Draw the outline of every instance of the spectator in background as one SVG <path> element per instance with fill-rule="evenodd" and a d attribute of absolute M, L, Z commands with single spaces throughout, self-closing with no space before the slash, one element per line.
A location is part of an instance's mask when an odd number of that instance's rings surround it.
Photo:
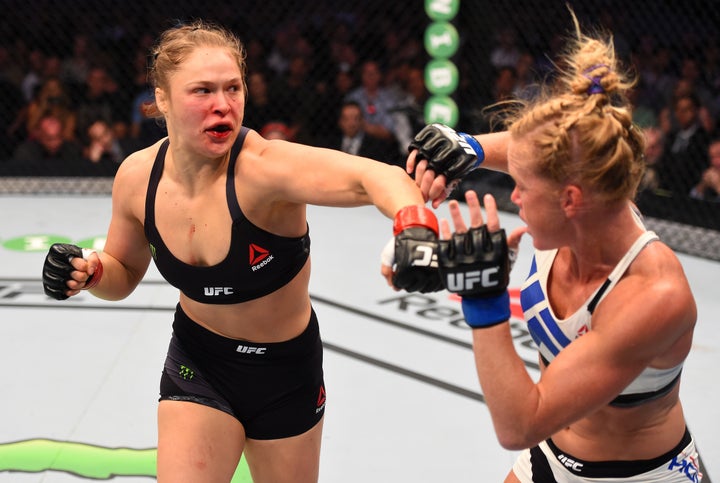
<path fill-rule="evenodd" d="M 474 122 L 474 128 L 473 132 L 484 133 L 488 133 L 496 131 L 503 127 L 498 123 L 502 121 L 502 107 L 497 104 L 512 99 L 517 85 L 517 72 L 513 66 L 505 66 L 496 69 L 489 98 L 485 99 L 479 106 L 479 112 Z"/>
<path fill-rule="evenodd" d="M 643 129 L 646 141 L 644 154 L 645 158 L 645 171 L 639 187 L 639 191 L 649 190 L 654 191 L 658 189 L 660 185 L 658 170 L 658 166 L 663 155 L 664 143 L 664 134 L 662 130 L 655 126 L 648 126 Z"/>
<path fill-rule="evenodd" d="M 92 122 L 87 131 L 87 139 L 83 149 L 84 158 L 94 163 L 110 166 L 116 170 L 118 165 L 130 154 L 134 151 L 134 146 L 128 145 L 127 142 L 128 138 L 118 138 L 112 127 L 104 120 L 100 119 Z"/>
<path fill-rule="evenodd" d="M 328 48 L 331 60 L 338 72 L 350 72 L 356 69 L 358 64 L 358 53 L 352 41 L 353 35 L 352 31 L 347 22 L 339 21 L 333 25 L 332 30 L 329 35 Z"/>
<path fill-rule="evenodd" d="M 43 68 L 41 80 L 41 85 L 46 80 L 52 78 L 60 78 L 62 73 L 62 60 L 58 55 L 54 54 L 48 54 L 45 58 L 45 62 Z M 38 85 L 36 89 L 40 89 Z"/>
<path fill-rule="evenodd" d="M 0 45 L 0 80 L 4 80 L 18 88 L 20 87 L 23 78 L 25 74 L 20 64 L 15 59 L 9 46 L 5 45 Z"/>
<path fill-rule="evenodd" d="M 504 26 L 499 29 L 495 36 L 495 44 L 490 53 L 490 64 L 497 69 L 504 67 L 510 67 L 515 68 L 521 56 L 521 51 L 518 46 L 517 33 L 513 27 L 508 26 Z"/>
<path fill-rule="evenodd" d="M 708 149 L 709 167 L 702 172 L 699 182 L 691 189 L 690 196 L 697 199 L 718 202 L 720 202 L 720 138 L 716 138 L 711 141 Z"/>
<path fill-rule="evenodd" d="M 499 103 L 513 99 L 517 80 L 516 68 L 509 66 L 503 66 L 495 70 L 489 97 L 480 100 L 472 107 L 463 111 L 461 121 L 466 124 L 468 132 L 487 133 L 497 132 L 503 128 L 503 121 L 506 114 L 506 106 Z M 457 199 L 463 199 L 464 193 L 470 189 L 481 195 L 487 192 L 501 193 L 497 189 L 504 189 L 509 193 L 514 186 L 514 180 L 506 173 L 493 170 L 478 169 L 471 172 L 462 179 L 453 193 L 453 197 Z"/>
<path fill-rule="evenodd" d="M 90 46 L 90 40 L 86 33 L 79 32 L 74 34 L 73 41 L 72 51 L 71 55 L 63 59 L 61 65 L 61 79 L 68 85 L 70 90 L 73 94 L 78 91 L 85 81 L 92 63 L 92 57 Z"/>
<path fill-rule="evenodd" d="M 360 105 L 363 111 L 365 122 L 365 130 L 366 134 L 387 142 L 397 143 L 394 124 L 391 112 L 396 106 L 396 99 L 383 87 L 383 74 L 379 64 L 373 60 L 367 60 L 361 64 L 360 85 L 354 89 L 346 96 L 345 101 L 353 101 Z M 407 145 L 402 148 L 407 150 Z"/>
<path fill-rule="evenodd" d="M 278 140 L 292 141 L 292 134 L 290 129 L 285 123 L 278 121 L 270 121 L 264 125 L 260 131 L 260 135 L 266 139 L 271 140 Z"/>
<path fill-rule="evenodd" d="M 246 42 L 246 60 L 248 72 L 249 73 L 263 70 L 267 68 L 266 62 L 267 54 L 268 56 L 266 45 L 260 38 L 252 37 Z"/>
<path fill-rule="evenodd" d="M 311 57 L 303 54 L 296 54 L 290 59 L 287 71 L 284 75 L 276 79 L 270 86 L 270 95 L 274 100 L 274 109 L 278 111 L 276 117 L 287 123 L 291 130 L 293 138 L 299 142 L 312 145 L 312 134 L 309 125 L 316 101 L 314 86 L 309 75 L 312 67 L 311 62 Z"/>
<path fill-rule="evenodd" d="M 644 62 L 639 73 L 640 85 L 642 89 L 639 97 L 639 101 L 649 105 L 655 106 L 659 112 L 665 104 L 671 103 L 674 88 L 677 81 L 677 77 L 672 66 L 672 53 L 667 46 L 658 45 L 653 49 L 653 54 L 649 62 Z"/>
<path fill-rule="evenodd" d="M 347 101 L 342 106 L 337 121 L 339 129 L 339 134 L 332 136 L 326 144 L 328 148 L 339 150 L 349 154 L 366 157 L 390 164 L 400 164 L 401 159 L 397 154 L 394 143 L 386 141 L 367 135 L 362 107 L 356 101 Z"/>
<path fill-rule="evenodd" d="M 247 82 L 247 95 L 245 113 L 243 120 L 243 125 L 252 129 L 259 130 L 264 126 L 271 121 L 281 119 L 288 121 L 290 119 L 284 118 L 274 99 L 270 96 L 268 78 L 268 73 L 263 70 L 257 70 L 248 73 Z"/>
<path fill-rule="evenodd" d="M 400 135 L 398 141 L 401 146 L 401 151 L 404 157 L 407 151 L 407 147 L 415 134 L 425 127 L 424 106 L 429 97 L 429 92 L 426 87 L 424 73 L 422 68 L 415 66 L 409 66 L 404 79 L 404 86 L 402 91 L 402 95 L 395 110 L 406 118 L 409 125 L 410 139 L 401 138 Z"/>
<path fill-rule="evenodd" d="M 519 57 L 515 66 L 516 81 L 513 90 L 513 95 L 519 99 L 528 100 L 534 99 L 539 93 L 539 84 L 537 76 L 535 58 L 530 52 L 522 52 Z"/>
<path fill-rule="evenodd" d="M 67 140 L 63 138 L 63 124 L 61 120 L 52 116 L 46 116 L 40 120 L 32 137 L 19 145 L 16 149 L 13 155 L 13 160 L 20 162 L 39 162 L 53 160 L 72 162 L 76 162 L 82 158 L 82 150 L 80 145 L 76 142 L 72 140 Z"/>
<path fill-rule="evenodd" d="M 60 79 L 56 77 L 52 77 L 45 80 L 41 86 L 34 99 L 28 104 L 27 109 L 26 129 L 28 134 L 36 132 L 38 125 L 42 119 L 48 116 L 52 116 L 60 120 L 63 126 L 62 135 L 65 140 L 76 140 L 76 135 L 77 117 L 75 112 L 72 107 L 70 97 Z"/>
<path fill-rule="evenodd" d="M 285 75 L 289 68 L 291 58 L 297 51 L 297 46 L 301 37 L 297 26 L 294 22 L 290 21 L 277 29 L 274 35 L 273 42 L 269 50 L 265 59 L 265 63 L 273 73 L 273 77 L 281 77 Z"/>
<path fill-rule="evenodd" d="M 339 132 L 337 124 L 337 117 L 346 97 L 356 86 L 356 80 L 352 71 L 344 67 L 340 67 L 335 71 L 331 81 L 326 83 L 320 82 L 316 83 L 315 88 L 317 98 L 322 99 L 322 102 L 318 102 L 314 112 L 314 116 L 313 123 L 315 136 L 321 143 Z"/>
<path fill-rule="evenodd" d="M 24 100 L 28 103 L 31 102 L 35 95 L 37 90 L 42 82 L 45 66 L 46 57 L 43 51 L 38 48 L 33 48 L 30 52 L 27 60 L 28 64 L 26 71 L 21 82 L 21 87 Z"/>
<path fill-rule="evenodd" d="M 4 93 L 0 104 L 0 164 L 10 158 L 16 146 L 26 138 L 24 126 L 20 126 L 16 123 L 21 119 L 20 114 L 27 106 L 24 104 L 20 88 L 15 84 L 9 80 L 0 76 L 0 92 Z"/>
<path fill-rule="evenodd" d="M 651 106 L 644 102 L 642 96 L 642 88 L 636 85 L 635 87 L 627 92 L 628 99 L 633 107 L 633 123 L 642 128 L 654 127 L 658 125 L 658 116 L 656 110 Z"/>
<path fill-rule="evenodd" d="M 112 97 L 113 87 L 113 82 L 110 78 L 106 69 L 98 64 L 90 68 L 87 75 L 81 96 L 78 98 L 76 107 L 78 132 L 85 133 L 93 122 L 99 119 L 103 120 L 109 124 L 112 124 L 114 117 L 114 101 Z"/>
<path fill-rule="evenodd" d="M 673 95 L 670 102 L 662 108 L 658 117 L 658 121 L 660 126 L 666 134 L 678 129 L 679 125 L 675 110 L 675 103 L 678 98 L 689 95 L 697 98 L 697 110 L 698 120 L 704 128 L 706 132 L 710 133 L 714 131 L 715 127 L 715 123 L 708 104 L 704 103 L 701 97 L 697 95 L 692 83 L 687 79 L 679 79 L 674 86 Z"/>
<path fill-rule="evenodd" d="M 712 95 L 709 86 L 705 83 L 705 79 L 701 70 L 701 64 L 700 60 L 694 57 L 689 52 L 680 60 L 680 75 L 678 80 L 685 81 L 688 85 L 687 89 L 695 93 L 698 97 L 702 105 L 707 106 L 711 103 Z"/>
<path fill-rule="evenodd" d="M 675 100 L 673 106 L 674 117 L 677 121 L 678 127 L 667 134 L 665 143 L 663 156 L 658 166 L 658 172 L 660 180 L 660 188 L 676 196 L 687 196 L 700 179 L 702 173 L 707 167 L 707 155 L 710 135 L 704 128 L 700 121 L 700 101 L 694 94 L 681 94 Z"/>
<path fill-rule="evenodd" d="M 138 92 L 132 102 L 132 108 L 130 116 L 130 125 L 128 130 L 128 134 L 138 148 L 143 148 L 151 145 L 161 138 L 167 135 L 166 128 L 153 117 L 148 115 L 148 110 L 154 102 L 154 97 L 153 90 L 148 84 L 145 89 Z"/>

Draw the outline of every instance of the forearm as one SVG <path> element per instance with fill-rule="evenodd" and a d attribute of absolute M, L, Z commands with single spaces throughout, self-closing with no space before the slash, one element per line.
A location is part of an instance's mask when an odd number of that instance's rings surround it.
<path fill-rule="evenodd" d="M 472 136 L 481 144 L 486 157 L 480 166 L 484 168 L 507 173 L 508 169 L 507 155 L 507 151 L 510 135 L 506 130 L 502 132 L 484 134 L 480 134 Z"/>
<path fill-rule="evenodd" d="M 120 261 L 106 253 L 99 254 L 104 269 L 102 277 L 94 287 L 89 290 L 93 295 L 101 299 L 114 301 L 123 299 L 130 295 L 140 282 L 145 274 L 145 270 L 141 271 L 133 270 L 121 263 Z"/>
<path fill-rule="evenodd" d="M 533 381 L 530 377 L 522 360 L 517 354 L 507 322 L 490 327 L 473 330 L 473 346 L 478 376 L 485 401 L 490 411 L 496 434 L 501 445 L 508 449 L 516 450 L 523 449 L 539 442 L 544 436 L 538 433 L 533 424 L 534 416 L 539 403 L 539 394 Z"/>
<path fill-rule="evenodd" d="M 415 183 L 402 168 L 383 164 L 377 172 L 367 173 L 362 183 L 369 202 L 374 205 L 387 217 L 393 218 L 398 211 L 405 206 L 425 204 L 422 193 Z"/>

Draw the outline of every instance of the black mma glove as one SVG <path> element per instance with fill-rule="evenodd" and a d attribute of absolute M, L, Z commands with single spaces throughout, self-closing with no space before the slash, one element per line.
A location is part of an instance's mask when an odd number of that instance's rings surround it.
<path fill-rule="evenodd" d="M 419 292 L 423 293 L 443 290 L 443 286 L 437 270 L 437 250 L 438 222 L 434 214 L 429 208 L 422 206 L 407 206 L 399 211 L 395 217 L 393 229 L 395 237 L 394 242 L 394 256 L 395 270 L 392 280 L 394 286 L 409 292 Z"/>
<path fill-rule="evenodd" d="M 57 243 L 51 246 L 44 262 L 42 277 L 43 281 L 43 286 L 45 294 L 57 300 L 64 300 L 69 297 L 64 293 L 69 290 L 66 282 L 71 279 L 71 272 L 75 270 L 71 263 L 71 259 L 75 257 L 86 258 L 86 253 L 79 247 L 71 244 Z M 83 289 L 89 289 L 98 284 L 103 272 L 103 268 L 101 263 L 99 263 L 94 274 L 88 278 Z M 87 254 L 93 251 L 88 249 Z"/>
<path fill-rule="evenodd" d="M 456 183 L 470 172 L 480 166 L 485 157 L 483 149 L 479 142 L 469 134 L 458 132 L 447 126 L 436 123 L 424 127 L 414 138 L 409 147 L 409 151 L 418 150 L 416 161 L 424 159 L 428 161 L 428 169 L 432 169 L 437 175 L 445 175 L 446 183 L 450 185 Z"/>
<path fill-rule="evenodd" d="M 490 233 L 485 225 L 477 228 L 473 228 L 464 234 L 453 234 L 451 239 L 438 242 L 438 267 L 443 284 L 448 291 L 462 296 L 462 307 L 466 322 L 471 328 L 480 328 L 489 327 L 510 320 L 510 307 L 508 289 L 510 267 L 505 230 Z"/>

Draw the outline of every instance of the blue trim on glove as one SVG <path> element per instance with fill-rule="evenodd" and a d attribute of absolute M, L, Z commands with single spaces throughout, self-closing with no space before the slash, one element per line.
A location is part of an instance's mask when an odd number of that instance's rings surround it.
<path fill-rule="evenodd" d="M 468 142 L 468 144 L 472 147 L 475 152 L 477 156 L 477 160 L 475 168 L 479 167 L 485 159 L 485 154 L 483 149 L 479 142 L 471 135 L 462 132 L 458 132 L 459 135 Z"/>
<path fill-rule="evenodd" d="M 479 298 L 470 298 L 464 297 L 462 300 L 462 308 L 466 323 L 472 328 L 485 328 L 493 326 L 509 320 L 511 315 L 509 294 L 507 291 L 495 297 Z"/>

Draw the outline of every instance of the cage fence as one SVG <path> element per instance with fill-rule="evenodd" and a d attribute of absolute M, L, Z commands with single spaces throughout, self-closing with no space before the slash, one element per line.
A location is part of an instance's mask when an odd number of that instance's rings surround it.
<path fill-rule="evenodd" d="M 220 24 L 237 33 L 247 50 L 248 96 L 244 125 L 266 134 L 273 130 L 296 142 L 329 147 L 337 134 L 340 106 L 361 83 L 369 63 L 379 71 L 389 106 L 363 106 L 367 117 L 381 107 L 387 110 L 392 138 L 384 144 L 380 160 L 401 165 L 411 136 L 428 122 L 441 121 L 465 132 L 480 133 L 498 129 L 488 107 L 509 95 L 532 98 L 537 82 L 547 80 L 572 28 L 569 5 L 585 30 L 610 32 L 622 63 L 637 75 L 638 83 L 632 94 L 636 125 L 659 139 L 659 155 L 645 153 L 651 173 L 655 160 L 676 153 L 681 139 L 686 149 L 674 157 L 689 167 L 674 174 L 672 188 L 649 181 L 637 199 L 650 224 L 675 250 L 720 261 L 720 197 L 711 188 L 701 193 L 691 192 L 713 163 L 709 150 L 718 133 L 720 106 L 720 5 L 713 1 L 527 0 L 436 0 L 391 2 L 378 0 L 297 0 L 210 2 L 187 0 L 135 2 L 102 0 L 3 0 L 0 21 L 0 170 L 0 194 L 108 194 L 115 171 L 126 155 L 165 136 L 163 125 L 142 115 L 141 105 L 153 99 L 146 75 L 150 49 L 161 30 L 198 19 Z M 508 197 L 512 179 L 479 171 L 464 181 L 463 187 L 497 193 L 502 209 L 515 211 Z M 51 155 L 38 147 L 45 117 L 59 118 L 65 147 Z M 681 126 L 675 111 L 681 97 L 692 96 L 698 134 Z M 98 121 L 107 142 L 102 152 L 93 154 L 92 146 L 97 144 Z"/>

